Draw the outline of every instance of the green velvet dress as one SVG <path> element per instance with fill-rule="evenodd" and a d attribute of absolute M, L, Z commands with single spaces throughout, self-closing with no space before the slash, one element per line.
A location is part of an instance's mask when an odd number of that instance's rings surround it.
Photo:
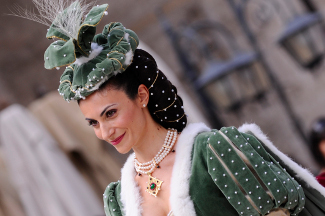
<path fill-rule="evenodd" d="M 272 215 L 281 215 L 320 216 L 325 215 L 325 190 L 308 171 L 302 168 L 281 152 L 269 141 L 256 125 L 252 124 L 243 126 L 237 130 L 235 127 L 229 127 L 218 130 L 211 130 L 201 123 L 188 125 L 178 138 L 176 149 L 176 155 L 171 182 L 170 204 L 175 216 L 185 216 L 196 215 L 203 216 L 218 215 L 222 216 L 243 215 L 247 216 Z M 121 181 L 109 184 L 104 194 L 104 208 L 107 216 L 117 216 L 124 215 L 141 216 L 141 198 L 138 187 L 134 181 L 135 173 L 133 165 L 133 157 L 131 156 L 123 167 Z"/>

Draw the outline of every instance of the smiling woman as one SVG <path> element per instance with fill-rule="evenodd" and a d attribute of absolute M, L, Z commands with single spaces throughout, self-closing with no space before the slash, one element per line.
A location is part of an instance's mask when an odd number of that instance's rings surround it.
<path fill-rule="evenodd" d="M 45 52 L 45 68 L 52 68 L 68 65 L 61 78 L 59 92 L 66 101 L 77 100 L 81 110 L 89 124 L 99 138 L 111 144 L 121 153 L 134 152 L 128 159 L 122 170 L 121 181 L 111 183 L 106 189 L 103 197 L 106 216 L 153 216 L 173 215 L 177 216 L 244 215 L 300 215 L 304 216 L 315 215 L 325 215 L 325 189 L 319 185 L 312 175 L 276 149 L 256 125 L 245 125 L 238 129 L 231 127 L 226 127 L 213 131 L 201 123 L 187 125 L 187 118 L 184 111 L 182 99 L 177 93 L 177 89 L 158 68 L 155 59 L 146 51 L 137 49 L 139 41 L 136 34 L 119 23 L 111 23 L 106 25 L 102 33 L 95 35 L 97 25 L 106 13 L 107 5 L 98 5 L 82 16 L 84 9 L 79 1 L 74 1 L 66 8 L 58 11 L 48 32 L 47 38 L 58 38 Z M 48 2 L 59 4 L 63 2 L 53 0 Z M 72 14 L 78 15 L 71 21 Z M 70 35 L 70 30 L 78 35 Z M 79 25 L 72 25 L 75 21 Z"/>

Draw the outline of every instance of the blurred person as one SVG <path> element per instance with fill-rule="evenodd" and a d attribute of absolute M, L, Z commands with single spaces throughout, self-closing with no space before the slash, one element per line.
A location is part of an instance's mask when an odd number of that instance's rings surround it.
<path fill-rule="evenodd" d="M 321 117 L 313 123 L 310 133 L 310 148 L 316 162 L 320 165 L 321 169 L 319 173 L 316 177 L 317 181 L 325 187 L 325 118 Z"/>
<path fill-rule="evenodd" d="M 60 5 L 57 10 L 51 11 L 57 15 L 47 33 L 47 38 L 57 38 L 44 53 L 45 67 L 49 69 L 66 66 L 60 80 L 59 93 L 67 101 L 78 101 L 79 106 L 89 125 L 92 126 L 97 137 L 111 144 L 122 154 L 133 151 L 122 169 L 121 181 L 110 183 L 103 194 L 105 214 L 109 216 L 128 215 L 126 216 L 154 215 L 158 216 L 225 215 L 229 216 L 236 215 L 325 215 L 325 190 L 308 171 L 302 168 L 278 150 L 261 131 L 259 127 L 253 124 L 247 124 L 237 129 L 233 127 L 224 127 L 219 130 L 211 129 L 201 123 L 188 124 L 181 97 L 177 93 L 177 89 L 159 69 L 154 58 L 146 51 L 138 49 L 139 37 L 131 30 L 127 29 L 119 22 L 108 23 L 100 34 L 95 35 L 96 27 L 106 13 L 108 5 L 97 5 L 89 11 L 79 1 L 67 2 L 72 5 Z"/>

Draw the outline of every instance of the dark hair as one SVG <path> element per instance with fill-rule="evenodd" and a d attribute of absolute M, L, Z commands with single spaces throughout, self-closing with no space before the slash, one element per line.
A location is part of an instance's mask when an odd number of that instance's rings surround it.
<path fill-rule="evenodd" d="M 320 119 L 316 120 L 312 126 L 310 133 L 310 148 L 313 155 L 316 161 L 320 166 L 325 167 L 325 157 L 321 152 L 319 148 L 319 144 L 320 144 L 322 140 L 325 140 L 325 118 L 318 118 Z"/>
<path fill-rule="evenodd" d="M 134 100 L 138 93 L 138 89 L 139 85 L 144 84 L 149 90 L 149 101 L 147 106 L 151 115 L 154 120 L 165 128 L 173 128 L 180 132 L 184 129 L 187 123 L 187 118 L 184 111 L 182 98 L 177 95 L 177 90 L 176 88 L 157 67 L 156 61 L 150 54 L 143 50 L 137 49 L 135 52 L 132 63 L 123 73 L 120 73 L 106 81 L 98 90 L 101 91 L 105 90 L 108 86 L 116 89 L 123 90 L 130 99 Z"/>

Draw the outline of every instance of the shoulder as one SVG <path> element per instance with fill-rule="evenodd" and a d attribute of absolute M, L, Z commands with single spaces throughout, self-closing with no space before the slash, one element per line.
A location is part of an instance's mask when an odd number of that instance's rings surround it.
<path fill-rule="evenodd" d="M 118 216 L 122 215 L 122 208 L 120 203 L 120 199 L 121 187 L 120 181 L 116 182 L 113 182 L 111 183 L 107 186 L 103 195 L 104 207 L 105 212 L 106 216 Z"/>
<path fill-rule="evenodd" d="M 245 129 L 238 130 L 234 127 L 224 127 L 219 130 L 212 130 L 208 132 L 202 133 L 197 136 L 193 156 L 198 157 L 194 152 L 201 153 L 199 157 L 203 157 L 206 164 L 207 170 L 214 182 L 237 211 L 247 213 L 247 215 L 260 213 L 266 214 L 268 210 L 284 205 L 291 209 L 296 209 L 291 212 L 298 214 L 304 204 L 304 194 L 300 186 L 291 177 L 272 156 L 269 151 L 265 146 L 263 142 L 267 142 L 271 147 L 271 143 L 255 124 Z M 239 191 L 249 191 L 250 200 L 245 199 L 246 194 Z M 242 205 L 238 206 L 236 200 L 241 200 Z M 275 202 L 273 206 L 273 199 Z"/>

